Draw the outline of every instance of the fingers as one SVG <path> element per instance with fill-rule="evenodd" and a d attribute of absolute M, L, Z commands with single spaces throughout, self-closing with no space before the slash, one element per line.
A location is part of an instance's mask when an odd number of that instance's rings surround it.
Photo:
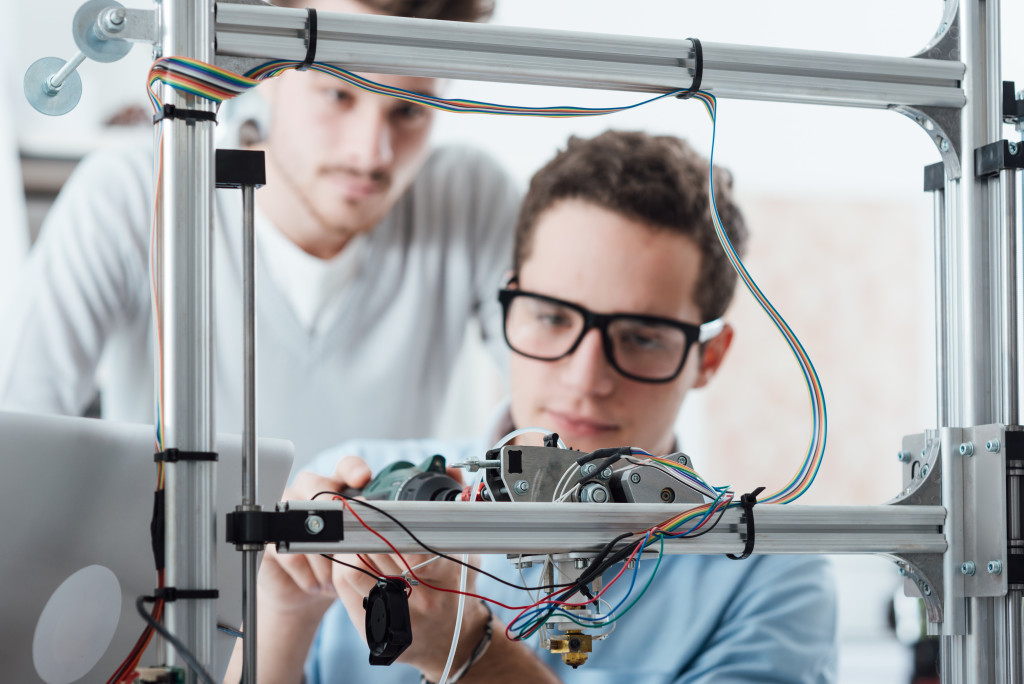
<path fill-rule="evenodd" d="M 361 458 L 354 456 L 349 456 L 340 460 L 331 476 L 326 477 L 310 471 L 303 471 L 298 474 L 294 482 L 284 493 L 284 499 L 310 499 L 320 492 L 339 492 L 349 487 L 356 488 L 362 488 L 368 483 L 372 475 L 370 469 Z"/>
<path fill-rule="evenodd" d="M 334 474 L 334 478 L 340 483 L 355 488 L 362 488 L 369 482 L 372 476 L 372 472 L 364 460 L 356 456 L 349 456 L 340 460 L 336 466 Z"/>

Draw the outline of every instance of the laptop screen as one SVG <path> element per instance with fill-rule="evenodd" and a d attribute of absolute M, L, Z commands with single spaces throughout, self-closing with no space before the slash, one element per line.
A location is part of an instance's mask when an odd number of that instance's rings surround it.
<path fill-rule="evenodd" d="M 25 683 L 106 682 L 127 656 L 145 627 L 134 606 L 137 596 L 152 594 L 157 582 L 149 529 L 156 483 L 153 427 L 81 418 L 0 412 L 0 625 L 0 661 L 3 681 Z M 242 555 L 224 541 L 224 515 L 241 502 L 241 441 L 239 435 L 219 435 L 215 443 L 219 458 L 215 496 L 217 534 L 216 573 L 219 595 L 216 611 L 219 623 L 240 629 Z M 267 510 L 280 499 L 295 453 L 290 441 L 260 439 L 258 501 Z M 211 675 L 222 679 L 235 638 L 218 631 Z M 143 666 L 164 662 L 155 637 L 140 662 Z"/>

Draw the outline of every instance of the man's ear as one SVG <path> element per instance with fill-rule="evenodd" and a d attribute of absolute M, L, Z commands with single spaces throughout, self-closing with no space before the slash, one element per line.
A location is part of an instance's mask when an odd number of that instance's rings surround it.
<path fill-rule="evenodd" d="M 732 342 L 734 331 L 730 324 L 726 323 L 718 335 L 704 343 L 701 353 L 700 366 L 697 378 L 693 386 L 695 388 L 700 388 L 706 385 L 716 373 L 722 362 Z"/>

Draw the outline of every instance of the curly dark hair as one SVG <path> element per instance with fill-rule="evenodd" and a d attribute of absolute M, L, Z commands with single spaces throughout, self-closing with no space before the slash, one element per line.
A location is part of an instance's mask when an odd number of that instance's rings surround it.
<path fill-rule="evenodd" d="M 726 309 L 734 292 L 737 276 L 718 240 L 711 216 L 708 188 L 710 164 L 682 139 L 670 136 L 654 136 L 639 132 L 608 131 L 590 139 L 571 137 L 566 147 L 534 175 L 520 209 L 516 230 L 514 268 L 517 273 L 530 252 L 533 232 L 541 215 L 559 201 L 567 199 L 583 200 L 649 225 L 652 230 L 667 230 L 686 235 L 697 244 L 702 256 L 697 285 L 697 303 L 706 322 L 720 317 Z M 726 169 L 715 166 L 715 202 L 726 232 L 738 252 L 744 253 L 748 233 L 742 214 L 732 199 L 732 177 Z"/>
<path fill-rule="evenodd" d="M 361 4 L 383 13 L 395 16 L 453 21 L 480 22 L 489 20 L 494 10 L 494 0 L 356 0 Z M 303 7 L 316 5 L 316 0 L 270 0 L 273 4 L 286 7 Z"/>

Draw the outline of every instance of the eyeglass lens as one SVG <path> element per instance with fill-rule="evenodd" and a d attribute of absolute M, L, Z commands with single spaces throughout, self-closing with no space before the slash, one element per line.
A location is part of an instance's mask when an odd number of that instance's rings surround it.
<path fill-rule="evenodd" d="M 621 316 L 610 321 L 605 331 L 606 340 L 610 343 L 614 365 L 627 374 L 646 379 L 659 380 L 671 377 L 677 372 L 688 346 L 685 331 L 675 327 L 628 316 Z M 582 312 L 570 306 L 527 295 L 519 295 L 509 303 L 506 321 L 506 333 L 510 346 L 518 352 L 540 359 L 551 360 L 560 358 L 569 353 L 584 334 L 585 319 Z"/>

